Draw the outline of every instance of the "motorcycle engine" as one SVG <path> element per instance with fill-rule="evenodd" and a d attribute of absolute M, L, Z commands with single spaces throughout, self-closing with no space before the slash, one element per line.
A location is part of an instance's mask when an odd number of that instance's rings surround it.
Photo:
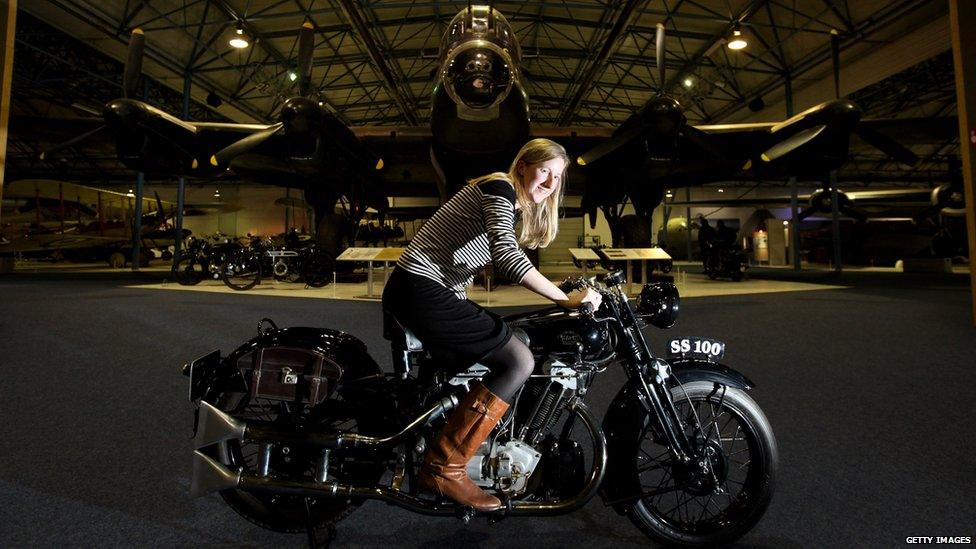
<path fill-rule="evenodd" d="M 493 454 L 487 442 L 483 444 L 476 454 L 467 464 L 467 473 L 476 484 L 484 488 L 493 488 L 511 496 L 516 496 L 525 492 L 530 478 L 542 458 L 542 454 L 534 448 L 519 440 L 511 440 L 495 446 Z"/>
<path fill-rule="evenodd" d="M 273 268 L 273 272 L 275 276 L 279 277 L 283 277 L 288 274 L 289 269 L 287 263 L 283 260 L 280 259 L 274 263 Z"/>

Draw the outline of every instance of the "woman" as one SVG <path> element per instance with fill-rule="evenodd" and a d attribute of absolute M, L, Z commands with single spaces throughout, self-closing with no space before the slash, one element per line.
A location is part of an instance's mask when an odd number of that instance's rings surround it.
<path fill-rule="evenodd" d="M 465 288 L 489 261 L 509 279 L 571 310 L 589 302 L 599 308 L 601 295 L 590 289 L 569 297 L 534 268 L 518 244 L 531 248 L 548 246 L 557 233 L 558 205 L 569 157 L 563 147 L 547 139 L 533 139 L 520 150 L 507 173 L 498 172 L 475 179 L 441 207 L 416 235 L 403 253 L 383 292 L 383 307 L 416 335 L 430 352 L 442 361 L 462 368 L 478 362 L 491 369 L 481 383 L 475 383 L 457 408 L 451 413 L 445 427 L 428 451 L 418 480 L 420 488 L 486 512 L 501 507 L 499 499 L 482 491 L 468 476 L 465 466 L 509 407 L 512 398 L 534 370 L 534 359 L 528 347 L 515 337 L 499 316 L 466 299 Z M 515 215 L 521 215 L 522 229 L 516 240 Z"/>

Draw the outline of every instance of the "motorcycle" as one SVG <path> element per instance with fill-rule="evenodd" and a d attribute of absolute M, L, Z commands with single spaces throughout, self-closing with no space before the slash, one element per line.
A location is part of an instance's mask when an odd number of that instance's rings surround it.
<path fill-rule="evenodd" d="M 514 335 L 527 344 L 536 358 L 535 372 L 517 394 L 511 408 L 466 467 L 472 480 L 504 501 L 501 509 L 484 514 L 493 523 L 508 517 L 560 515 L 578 510 L 597 495 L 652 539 L 667 544 L 698 546 L 726 543 L 741 537 L 760 520 L 771 499 L 778 459 L 776 442 L 767 418 L 747 392 L 754 385 L 745 376 L 720 362 L 726 350 L 722 341 L 683 337 L 668 342 L 666 358 L 653 354 L 642 330 L 650 326 L 669 329 L 678 317 L 679 297 L 673 282 L 645 283 L 636 304 L 623 291 L 625 276 L 619 270 L 597 279 L 568 279 L 560 286 L 566 291 L 591 287 L 603 294 L 602 307 L 571 311 L 556 307 L 506 317 Z M 323 328 L 295 327 L 279 329 L 266 318 L 258 326 L 259 334 L 223 358 L 219 349 L 183 366 L 190 383 L 189 399 L 196 407 L 192 497 L 219 492 L 226 503 L 250 522 L 280 532 L 307 532 L 313 545 L 316 531 L 329 530 L 366 500 L 379 500 L 424 515 L 455 516 L 466 522 L 478 514 L 473 509 L 417 491 L 416 478 L 426 450 L 470 384 L 488 371 L 478 363 L 459 373 L 438 366 L 417 338 L 387 314 L 383 335 L 392 342 L 394 373 L 384 374 L 360 340 L 347 333 Z M 611 403 L 601 426 L 584 401 L 596 376 L 611 366 L 622 367 L 628 379 Z"/>
<path fill-rule="evenodd" d="M 284 245 L 275 243 L 270 237 L 262 238 L 250 235 L 250 245 L 231 255 L 221 268 L 221 278 L 227 286 L 235 290 L 245 291 L 260 283 L 261 279 L 270 275 L 276 280 L 292 282 L 304 281 L 310 287 L 319 288 L 328 284 L 335 267 L 335 259 L 331 254 L 313 243 L 303 244 L 289 241 L 287 237 Z"/>
<path fill-rule="evenodd" d="M 177 282 L 182 285 L 196 285 L 205 278 L 219 279 L 222 266 L 229 256 L 241 248 L 240 245 L 225 238 L 221 240 L 215 237 L 214 240 L 189 237 L 185 247 L 173 269 Z"/>
<path fill-rule="evenodd" d="M 747 266 L 746 255 L 732 243 L 724 242 L 713 242 L 708 245 L 703 256 L 703 271 L 712 280 L 722 277 L 729 278 L 733 281 L 741 281 Z"/>

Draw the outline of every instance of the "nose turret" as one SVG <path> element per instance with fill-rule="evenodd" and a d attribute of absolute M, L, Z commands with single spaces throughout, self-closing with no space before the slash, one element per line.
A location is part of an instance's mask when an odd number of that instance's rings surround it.
<path fill-rule="evenodd" d="M 447 63 L 444 78 L 451 94 L 459 102 L 470 108 L 477 109 L 490 108 L 505 97 L 512 81 L 512 70 L 507 61 L 498 53 L 487 47 L 479 47 L 475 46 L 459 51 Z"/>

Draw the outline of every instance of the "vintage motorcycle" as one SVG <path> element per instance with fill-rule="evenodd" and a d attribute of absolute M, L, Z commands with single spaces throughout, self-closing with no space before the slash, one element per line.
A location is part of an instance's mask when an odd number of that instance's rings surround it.
<path fill-rule="evenodd" d="M 601 280 L 566 279 L 563 290 L 592 287 L 604 295 L 601 308 L 571 311 L 557 307 L 506 317 L 515 335 L 530 347 L 536 359 L 536 371 L 514 399 L 514 404 L 466 468 L 474 482 L 502 498 L 503 508 L 486 514 L 490 522 L 508 517 L 558 515 L 578 510 L 596 494 L 652 539 L 668 544 L 695 546 L 723 543 L 739 538 L 759 521 L 772 497 L 778 458 L 775 439 L 766 417 L 747 392 L 753 385 L 745 376 L 718 362 L 725 354 L 725 344 L 700 337 L 671 340 L 666 358 L 654 355 L 641 330 L 648 326 L 671 328 L 678 314 L 679 296 L 672 282 L 645 284 L 635 305 L 623 290 L 624 274 L 617 270 Z M 384 374 L 361 341 L 349 334 L 324 328 L 295 327 L 279 329 L 266 319 L 258 326 L 259 334 L 224 358 L 218 350 L 185 365 L 182 372 L 190 378 L 189 400 L 197 406 L 191 496 L 218 492 L 233 509 L 256 525 L 282 532 L 308 532 L 313 543 L 315 531 L 329 530 L 365 500 L 374 499 L 427 515 L 457 516 L 466 522 L 477 514 L 473 509 L 417 491 L 415 479 L 425 452 L 469 383 L 487 372 L 480 364 L 458 373 L 438 366 L 417 338 L 387 314 L 383 331 L 393 348 L 395 373 Z M 628 379 L 612 402 L 601 425 L 583 401 L 597 375 L 612 366 L 622 367 Z"/>
<path fill-rule="evenodd" d="M 225 237 L 216 236 L 211 238 L 199 238 L 189 237 L 185 247 L 173 268 L 173 272 L 178 283 L 182 285 L 196 285 L 205 278 L 217 280 L 220 276 L 222 266 L 229 256 L 241 249 L 239 244 Z"/>
<path fill-rule="evenodd" d="M 720 241 L 710 243 L 703 256 L 703 271 L 712 280 L 719 278 L 729 278 L 733 281 L 741 281 L 748 265 L 745 253 L 733 243 Z"/>
<path fill-rule="evenodd" d="M 250 241 L 248 247 L 239 249 L 228 257 L 221 267 L 220 275 L 225 284 L 234 290 L 245 291 L 260 283 L 262 279 L 270 276 L 279 281 L 295 282 L 304 281 L 309 287 L 320 288 L 331 282 L 336 260 L 331 254 L 313 243 L 300 243 L 286 238 L 283 244 L 269 237 L 263 238 L 249 235 Z"/>

